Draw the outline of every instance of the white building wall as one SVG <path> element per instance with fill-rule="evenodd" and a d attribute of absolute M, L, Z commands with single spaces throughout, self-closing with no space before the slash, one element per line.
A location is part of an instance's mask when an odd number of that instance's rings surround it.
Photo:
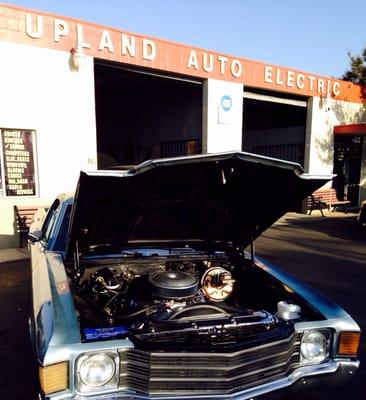
<path fill-rule="evenodd" d="M 94 80 L 93 58 L 87 56 L 78 71 L 70 66 L 70 53 L 16 44 L 0 42 L 0 53 L 1 57 L 0 68 L 0 128 L 32 129 L 36 131 L 36 147 L 35 166 L 38 173 L 38 197 L 0 197 L 0 248 L 16 245 L 15 225 L 13 205 L 48 204 L 59 192 L 74 191 L 80 169 L 96 169 L 96 138 Z"/>
<path fill-rule="evenodd" d="M 223 152 L 235 150 L 241 151 L 242 145 L 242 126 L 243 104 L 243 84 L 233 83 L 211 79 L 204 82 L 203 93 L 203 110 L 202 117 L 203 121 L 202 138 L 202 149 L 203 153 L 208 153 Z M 222 101 L 226 100 L 231 101 L 231 107 L 223 107 Z"/>
<path fill-rule="evenodd" d="M 328 99 L 324 99 L 317 97 L 309 98 L 308 117 L 308 126 L 307 126 L 309 142 L 309 148 L 307 152 L 307 156 L 308 160 L 305 164 L 310 174 L 327 174 L 333 172 L 334 140 L 334 125 L 355 124 L 366 122 L 366 110 L 362 104 L 350 103 Z"/>

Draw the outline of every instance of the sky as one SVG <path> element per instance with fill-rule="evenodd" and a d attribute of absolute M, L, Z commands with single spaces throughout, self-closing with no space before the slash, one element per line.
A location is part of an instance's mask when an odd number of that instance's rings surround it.
<path fill-rule="evenodd" d="M 165 0 L 15 0 L 6 3 L 100 24 L 126 31 L 198 47 L 221 53 L 301 70 L 305 72 L 339 78 L 349 66 L 347 51 L 357 55 L 366 45 L 365 17 L 366 13 L 366 0 Z"/>

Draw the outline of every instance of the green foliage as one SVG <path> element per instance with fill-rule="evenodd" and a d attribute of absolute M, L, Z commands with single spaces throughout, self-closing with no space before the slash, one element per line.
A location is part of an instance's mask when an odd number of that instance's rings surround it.
<path fill-rule="evenodd" d="M 350 68 L 345 73 L 342 77 L 343 80 L 350 81 L 357 84 L 361 85 L 361 95 L 366 102 L 366 46 L 362 51 L 362 55 L 352 55 L 349 51 L 348 54 L 350 64 Z"/>

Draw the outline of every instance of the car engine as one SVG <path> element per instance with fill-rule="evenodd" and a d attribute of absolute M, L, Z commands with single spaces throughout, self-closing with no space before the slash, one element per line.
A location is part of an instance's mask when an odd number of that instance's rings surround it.
<path fill-rule="evenodd" d="M 99 318 L 105 318 L 111 322 L 122 321 L 135 326 L 148 320 L 167 320 L 187 317 L 193 312 L 198 315 L 217 314 L 224 314 L 228 312 L 224 303 L 233 293 L 235 285 L 230 266 L 206 260 L 158 263 L 144 262 L 120 264 L 103 267 L 97 267 L 86 269 L 79 283 L 79 294 L 86 302 L 93 304 L 93 308 L 97 313 Z"/>
<path fill-rule="evenodd" d="M 163 259 L 141 259 L 134 261 L 126 260 L 122 262 L 88 267 L 83 269 L 77 286 L 76 307 L 79 311 L 80 326 L 89 328 L 93 327 L 106 329 L 117 327 L 140 343 L 174 342 L 189 343 L 189 345 L 208 343 L 217 345 L 236 342 L 236 338 L 244 334 L 255 334 L 275 328 L 280 320 L 271 313 L 260 309 L 254 310 L 243 305 L 240 294 L 240 281 L 236 267 L 226 256 L 218 257 Z"/>

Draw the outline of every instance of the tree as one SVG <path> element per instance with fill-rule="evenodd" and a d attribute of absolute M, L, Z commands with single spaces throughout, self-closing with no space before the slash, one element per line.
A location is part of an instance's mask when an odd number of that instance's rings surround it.
<path fill-rule="evenodd" d="M 342 78 L 343 80 L 350 81 L 357 84 L 361 85 L 361 95 L 366 103 L 366 46 L 363 50 L 361 55 L 352 55 L 350 51 L 348 54 L 350 65 L 350 69 L 346 71 Z"/>

